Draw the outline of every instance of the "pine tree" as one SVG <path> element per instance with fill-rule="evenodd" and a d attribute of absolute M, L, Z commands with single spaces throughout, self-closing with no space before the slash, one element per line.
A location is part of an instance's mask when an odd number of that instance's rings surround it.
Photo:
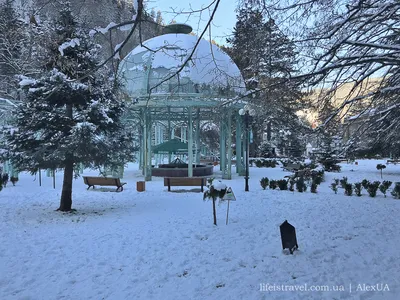
<path fill-rule="evenodd" d="M 265 130 L 267 132 L 268 140 L 272 139 L 271 130 L 290 130 L 292 139 L 296 139 L 306 127 L 299 119 L 295 112 L 304 106 L 303 100 L 304 96 L 300 90 L 299 83 L 289 80 L 295 72 L 296 54 L 293 43 L 280 30 L 273 19 L 265 19 L 261 10 L 245 7 L 239 10 L 233 37 L 226 40 L 233 46 L 227 51 L 238 66 L 243 75 L 248 89 L 259 92 L 253 92 L 253 97 L 250 101 L 257 109 L 258 114 L 253 127 L 255 146 L 261 145 L 260 140 Z M 293 144 L 299 144 L 297 139 Z"/>
<path fill-rule="evenodd" d="M 115 90 L 114 82 L 105 71 L 95 71 L 99 58 L 99 46 L 94 44 L 84 32 L 80 30 L 68 6 L 60 11 L 60 15 L 52 29 L 53 34 L 49 39 L 48 60 L 43 63 L 44 69 L 40 77 L 36 78 L 21 76 L 20 85 L 26 89 L 26 101 L 19 106 L 15 115 L 16 120 L 14 126 L 5 132 L 9 148 L 9 157 L 17 169 L 29 171 L 34 174 L 40 169 L 48 169 L 64 168 L 64 177 L 59 211 L 68 211 L 72 210 L 72 186 L 74 171 L 81 162 L 85 167 L 98 168 L 104 164 L 113 169 L 132 158 L 132 138 L 125 131 L 121 122 L 124 106 L 117 96 Z"/>
<path fill-rule="evenodd" d="M 25 25 L 21 20 L 16 10 L 14 9 L 12 0 L 7 0 L 3 3 L 0 3 L 0 96 L 13 98 L 16 88 L 16 84 L 14 77 L 21 69 L 21 59 L 23 54 L 24 30 Z"/>

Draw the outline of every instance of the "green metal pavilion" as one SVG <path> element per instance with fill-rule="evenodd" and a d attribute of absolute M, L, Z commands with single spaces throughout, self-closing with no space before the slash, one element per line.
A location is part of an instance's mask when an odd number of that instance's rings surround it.
<path fill-rule="evenodd" d="M 187 142 L 188 166 L 188 173 L 189 177 L 193 176 L 193 163 L 200 164 L 200 127 L 207 123 L 218 128 L 220 135 L 220 164 L 224 179 L 232 179 L 232 158 L 233 154 L 232 145 L 235 144 L 237 172 L 242 176 L 244 172 L 244 129 L 242 117 L 237 112 L 247 104 L 244 96 L 246 91 L 243 79 L 239 70 L 227 54 L 214 44 L 190 34 L 192 27 L 181 24 L 175 24 L 168 27 L 169 33 L 148 40 L 131 51 L 121 62 L 119 68 L 119 75 L 124 86 L 124 93 L 128 101 L 129 112 L 127 121 L 135 122 L 140 121 L 140 142 L 139 165 L 142 170 L 146 181 L 151 180 L 151 173 L 153 153 L 152 149 L 157 145 L 176 137 L 174 131 L 179 127 L 182 141 Z M 235 142 L 232 137 L 234 129 L 236 131 Z"/>

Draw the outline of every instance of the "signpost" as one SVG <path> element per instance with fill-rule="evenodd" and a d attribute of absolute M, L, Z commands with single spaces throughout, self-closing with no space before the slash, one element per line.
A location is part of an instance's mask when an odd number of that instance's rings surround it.
<path fill-rule="evenodd" d="M 293 254 L 294 250 L 298 249 L 297 239 L 296 236 L 295 227 L 290 224 L 286 220 L 280 225 L 280 229 L 282 244 L 283 249 L 289 248 L 290 254 Z"/>
<path fill-rule="evenodd" d="M 226 225 L 228 224 L 229 208 L 230 201 L 236 201 L 236 198 L 231 188 L 232 187 L 229 187 L 226 192 L 223 198 L 223 200 L 227 200 L 228 201 L 227 212 L 226 221 Z"/>

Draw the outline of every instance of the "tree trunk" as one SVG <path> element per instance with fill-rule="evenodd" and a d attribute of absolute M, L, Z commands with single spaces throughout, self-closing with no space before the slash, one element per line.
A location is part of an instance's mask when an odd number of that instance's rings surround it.
<path fill-rule="evenodd" d="M 270 120 L 267 124 L 267 141 L 271 141 L 271 135 L 272 137 L 271 132 L 271 122 Z"/>
<path fill-rule="evenodd" d="M 72 193 L 73 171 L 73 162 L 71 161 L 67 161 L 65 165 L 62 192 L 60 203 L 60 207 L 57 209 L 60 211 L 71 211 L 72 207 Z"/>
<path fill-rule="evenodd" d="M 214 198 L 212 202 L 213 202 L 213 211 L 214 221 L 214 225 L 217 225 L 216 212 L 215 200 L 216 201 Z"/>
<path fill-rule="evenodd" d="M 72 189 L 73 175 L 73 171 L 74 163 L 71 154 L 66 154 L 65 160 L 64 175 L 63 182 L 62 193 L 60 201 L 60 207 L 57 209 L 60 211 L 71 211 L 72 207 Z M 67 104 L 66 107 L 66 116 L 70 118 L 72 121 L 73 115 L 73 107 L 71 104 Z"/>

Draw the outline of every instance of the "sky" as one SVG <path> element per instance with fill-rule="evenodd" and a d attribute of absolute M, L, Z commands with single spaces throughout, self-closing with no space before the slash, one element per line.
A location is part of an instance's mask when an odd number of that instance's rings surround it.
<path fill-rule="evenodd" d="M 211 0 L 147 0 L 147 10 L 150 11 L 153 7 L 156 11 L 161 10 L 163 18 L 167 25 L 173 19 L 178 23 L 185 23 L 193 27 L 193 33 L 200 34 L 204 29 L 214 6 L 214 4 L 209 10 L 205 11 L 200 15 L 200 13 L 188 14 L 182 14 L 178 16 L 176 12 L 182 11 L 187 12 L 195 10 L 198 10 L 207 6 L 213 1 Z M 226 44 L 226 39 L 231 34 L 236 22 L 236 15 L 235 10 L 237 5 L 236 0 L 221 0 L 214 18 L 211 30 L 211 36 L 218 44 Z M 209 40 L 209 31 L 205 38 Z"/>

